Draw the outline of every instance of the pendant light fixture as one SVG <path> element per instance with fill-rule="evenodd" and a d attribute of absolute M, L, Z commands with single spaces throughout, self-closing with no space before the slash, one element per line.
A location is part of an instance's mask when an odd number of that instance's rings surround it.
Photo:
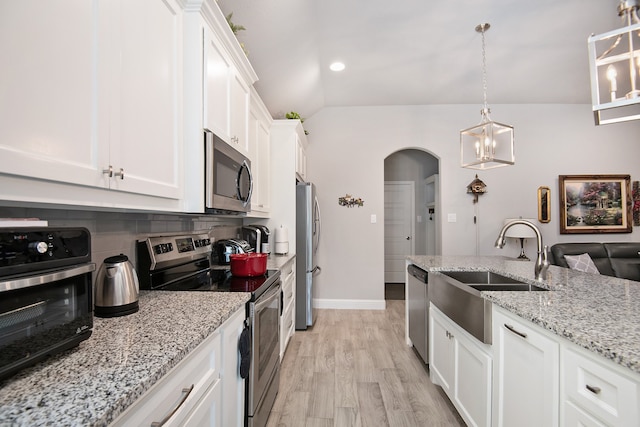
<path fill-rule="evenodd" d="M 595 124 L 600 125 L 640 119 L 640 18 L 637 13 L 640 6 L 640 0 L 620 0 L 618 7 L 618 14 L 622 19 L 624 27 L 598 35 L 591 35 L 588 40 L 592 101 Z"/>
<path fill-rule="evenodd" d="M 481 120 L 480 124 L 470 128 L 462 130 L 460 134 L 461 166 L 466 168 L 484 170 L 515 164 L 514 149 L 514 131 L 512 126 L 493 121 L 490 117 L 490 110 L 487 103 L 486 52 L 485 45 L 485 32 L 490 28 L 490 24 L 484 23 L 476 26 L 475 31 L 482 33 L 482 64 L 484 101 L 481 113 Z"/>

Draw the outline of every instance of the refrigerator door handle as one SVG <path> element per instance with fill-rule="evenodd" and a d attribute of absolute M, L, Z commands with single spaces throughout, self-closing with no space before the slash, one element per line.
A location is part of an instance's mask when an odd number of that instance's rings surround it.
<path fill-rule="evenodd" d="M 316 229 L 316 233 L 317 235 L 315 243 L 315 247 L 313 249 L 314 253 L 318 251 L 317 250 L 319 246 L 321 230 L 321 219 L 319 203 L 317 197 L 314 197 L 315 222 L 314 226 Z"/>
<path fill-rule="evenodd" d="M 318 273 L 322 272 L 321 271 L 321 268 L 318 266 L 316 266 L 310 271 L 307 272 L 313 274 L 317 272 Z"/>

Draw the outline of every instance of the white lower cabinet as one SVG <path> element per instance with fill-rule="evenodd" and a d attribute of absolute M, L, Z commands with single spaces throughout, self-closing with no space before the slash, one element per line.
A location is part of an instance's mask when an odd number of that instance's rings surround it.
<path fill-rule="evenodd" d="M 640 395 L 639 391 L 640 385 L 637 378 L 632 378 L 630 373 L 618 366 L 611 365 L 608 361 L 598 358 L 575 346 L 569 346 L 563 349 L 561 360 L 562 368 L 562 385 L 563 425 L 570 426 L 598 426 L 602 425 L 621 426 L 640 426 Z"/>
<path fill-rule="evenodd" d="M 281 269 L 282 291 L 282 300 L 283 308 L 280 320 L 280 355 L 281 361 L 284 356 L 288 343 L 291 337 L 295 332 L 295 288 L 296 284 L 295 275 L 295 257 L 292 257 Z"/>
<path fill-rule="evenodd" d="M 452 321 L 432 304 L 430 308 L 429 330 L 430 374 L 433 383 L 441 386 L 466 423 L 471 426 L 489 426 L 491 422 L 491 388 L 492 370 L 491 347 L 478 341 Z"/>
<path fill-rule="evenodd" d="M 559 372 L 559 343 L 550 338 L 531 322 L 527 322 L 493 305 L 493 321 L 492 328 L 494 369 L 493 380 L 493 427 L 524 426 L 558 426 Z"/>
<path fill-rule="evenodd" d="M 238 340 L 244 324 L 245 309 L 241 308 L 185 358 L 120 415 L 110 426 L 140 426 L 158 423 L 166 427 L 189 426 L 197 427 L 206 426 L 231 427 L 244 425 L 244 381 L 239 376 Z"/>

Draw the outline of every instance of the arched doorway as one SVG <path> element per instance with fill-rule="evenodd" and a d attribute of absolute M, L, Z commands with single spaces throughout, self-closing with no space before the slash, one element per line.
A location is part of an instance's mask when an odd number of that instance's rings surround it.
<path fill-rule="evenodd" d="M 405 260 L 407 255 L 437 255 L 441 253 L 438 197 L 439 191 L 439 159 L 428 152 L 416 149 L 404 149 L 391 154 L 384 160 L 385 210 L 385 294 L 388 299 L 403 299 Z"/>

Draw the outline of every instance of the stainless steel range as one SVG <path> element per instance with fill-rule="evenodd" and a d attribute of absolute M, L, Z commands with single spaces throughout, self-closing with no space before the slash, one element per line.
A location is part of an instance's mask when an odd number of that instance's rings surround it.
<path fill-rule="evenodd" d="M 279 354 L 279 325 L 281 306 L 281 288 L 280 271 L 268 269 L 264 276 L 256 277 L 235 277 L 231 275 L 228 265 L 211 265 L 211 241 L 206 233 L 174 236 L 153 236 L 137 242 L 137 269 L 139 277 L 140 289 L 174 291 L 250 292 L 252 296 L 247 304 L 247 326 L 250 330 L 251 342 L 251 361 L 245 389 L 245 425 L 252 427 L 265 427 L 279 388 L 280 363 Z"/>

